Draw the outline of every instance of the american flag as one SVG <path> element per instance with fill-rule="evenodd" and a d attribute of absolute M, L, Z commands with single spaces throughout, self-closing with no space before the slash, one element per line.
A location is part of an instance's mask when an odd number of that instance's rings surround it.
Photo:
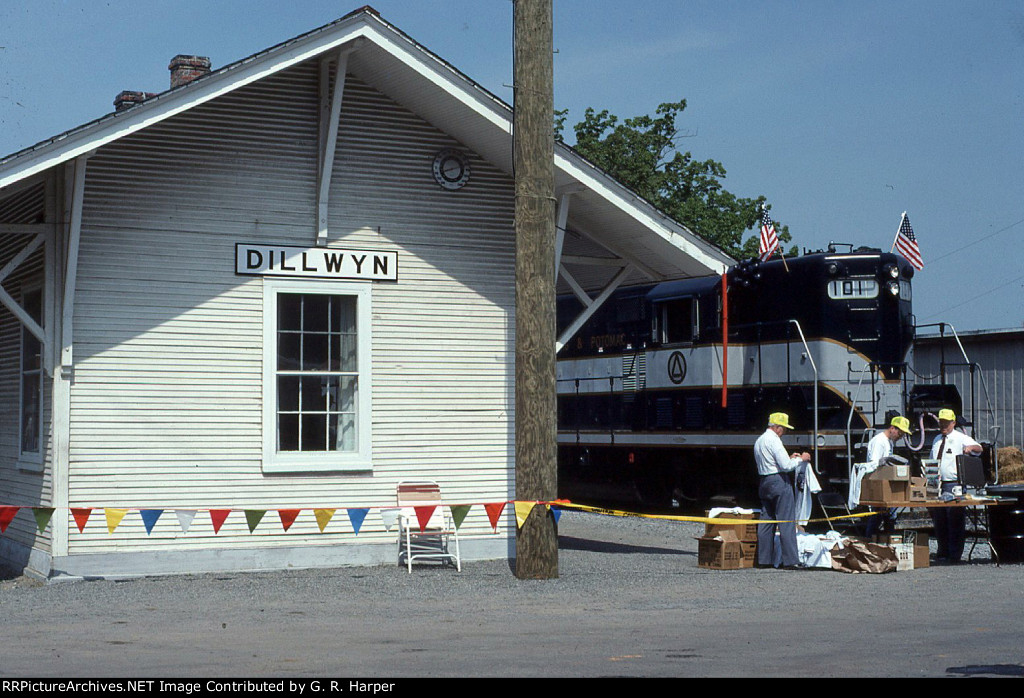
<path fill-rule="evenodd" d="M 767 261 L 779 246 L 779 242 L 774 225 L 770 217 L 766 208 L 762 210 L 762 223 L 760 233 L 759 254 L 761 261 Z"/>
<path fill-rule="evenodd" d="M 923 262 L 920 249 L 907 215 L 904 211 L 900 226 L 896 236 L 894 246 L 911 264 L 916 270 L 923 270 Z"/>

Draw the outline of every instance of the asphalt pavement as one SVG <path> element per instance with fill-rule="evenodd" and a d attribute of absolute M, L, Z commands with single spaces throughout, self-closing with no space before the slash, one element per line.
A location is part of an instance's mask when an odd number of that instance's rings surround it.
<path fill-rule="evenodd" d="M 998 565 L 979 549 L 971 563 L 881 574 L 850 574 L 827 570 L 711 570 L 697 566 L 697 539 L 704 530 L 700 524 L 565 512 L 559 526 L 559 577 L 547 580 L 518 580 L 509 561 L 464 562 L 462 572 L 430 564 L 415 565 L 412 575 L 399 565 L 160 577 L 45 584 L 12 577 L 0 584 L 0 677 L 170 677 L 359 678 L 369 680 L 416 677 L 900 677 L 1024 676 L 1021 599 L 1024 565 Z"/>

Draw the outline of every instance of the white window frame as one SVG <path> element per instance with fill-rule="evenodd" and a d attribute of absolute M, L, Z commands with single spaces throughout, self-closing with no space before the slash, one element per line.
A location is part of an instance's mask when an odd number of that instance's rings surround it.
<path fill-rule="evenodd" d="M 371 332 L 372 310 L 371 305 L 372 285 L 365 282 L 343 282 L 324 280 L 300 280 L 263 278 L 263 417 L 262 421 L 263 443 L 263 473 L 341 472 L 364 472 L 372 470 L 372 419 Z M 350 452 L 313 452 L 309 451 L 279 452 L 277 448 L 278 425 L 277 420 L 278 392 L 277 365 L 278 299 L 280 294 L 310 294 L 351 296 L 356 298 L 357 366 L 356 425 L 357 449 Z"/>
<path fill-rule="evenodd" d="M 24 413 L 24 378 L 26 373 L 23 348 L 26 335 L 32 333 L 21 323 L 18 347 L 18 428 L 18 467 L 24 470 L 42 471 L 45 447 L 43 425 L 45 393 L 45 386 L 44 382 L 46 345 L 41 342 L 40 367 L 38 371 L 39 377 L 38 431 L 37 435 L 38 451 L 22 451 L 24 431 L 23 417 Z M 46 294 L 42 284 L 32 283 L 21 287 L 21 305 L 25 307 L 25 296 L 31 293 L 38 293 L 40 297 L 40 318 L 35 318 L 40 326 L 46 328 Z"/>

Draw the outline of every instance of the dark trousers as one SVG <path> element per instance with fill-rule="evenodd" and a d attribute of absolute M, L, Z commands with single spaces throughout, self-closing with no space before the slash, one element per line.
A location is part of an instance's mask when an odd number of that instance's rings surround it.
<path fill-rule="evenodd" d="M 933 523 L 935 536 L 937 543 L 937 558 L 957 562 L 961 560 L 965 545 L 966 531 L 966 510 L 960 507 L 929 508 L 929 510 Z M 957 482 L 942 482 L 941 493 L 950 493 Z"/>
<path fill-rule="evenodd" d="M 787 474 L 775 474 L 760 477 L 759 494 L 761 501 L 761 519 L 784 521 L 788 523 L 758 525 L 758 565 L 776 565 L 776 560 L 780 558 L 782 566 L 796 566 L 799 562 L 799 557 L 796 538 L 795 509 L 795 498 L 791 476 Z M 781 556 L 776 555 L 776 529 L 779 533 L 778 542 L 781 548 Z"/>

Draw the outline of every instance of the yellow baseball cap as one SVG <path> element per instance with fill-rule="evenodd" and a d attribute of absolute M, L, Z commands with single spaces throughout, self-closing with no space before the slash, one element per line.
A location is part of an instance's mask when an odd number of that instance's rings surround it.
<path fill-rule="evenodd" d="M 956 416 L 953 410 L 949 409 L 941 409 L 938 414 L 938 419 L 941 421 L 956 421 Z"/>
<path fill-rule="evenodd" d="M 787 413 L 776 412 L 778 413 L 772 413 L 769 418 L 769 424 L 774 425 L 781 426 L 787 429 L 794 429 L 789 423 L 789 419 Z"/>
<path fill-rule="evenodd" d="M 910 423 L 908 418 L 900 416 L 892 417 L 891 426 L 897 427 L 901 431 L 909 435 L 913 433 L 910 429 Z"/>

